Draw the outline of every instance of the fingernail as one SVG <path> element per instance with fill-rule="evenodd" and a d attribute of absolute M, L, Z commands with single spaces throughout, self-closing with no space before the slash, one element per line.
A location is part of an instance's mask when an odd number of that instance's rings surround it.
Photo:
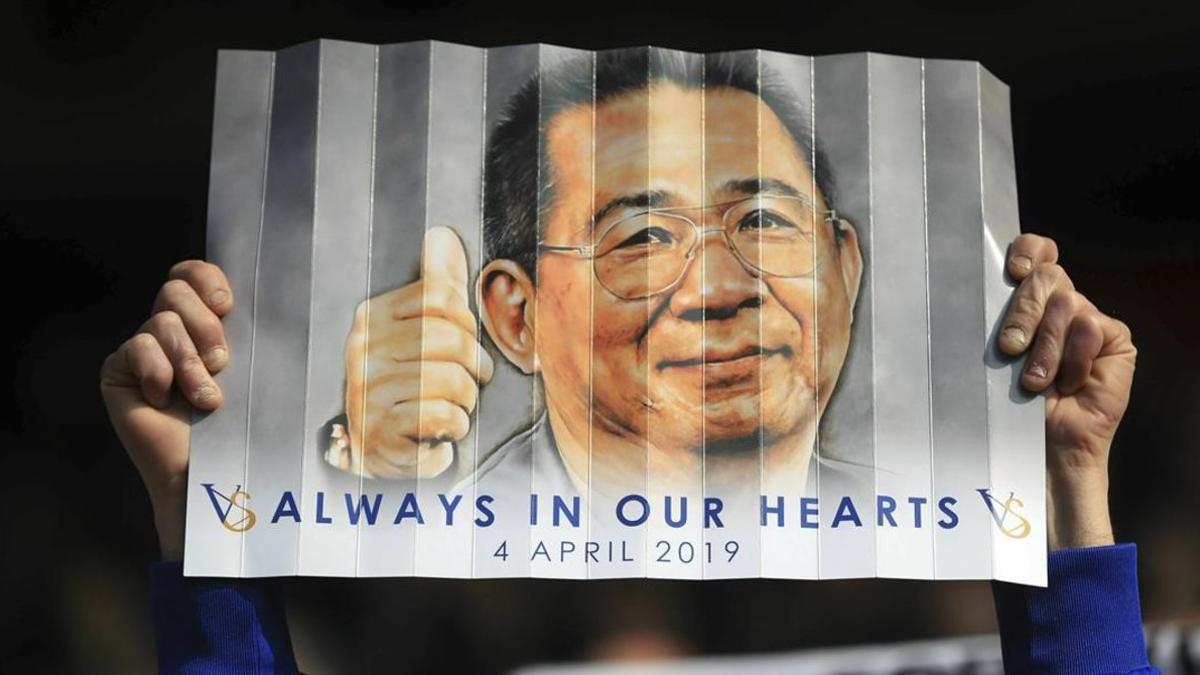
<path fill-rule="evenodd" d="M 223 363 L 228 354 L 227 350 L 224 347 L 218 346 L 209 350 L 205 356 L 204 360 L 207 366 L 211 367 L 218 364 Z"/>
<path fill-rule="evenodd" d="M 1031 258 L 1024 255 L 1018 255 L 1013 258 L 1014 265 L 1019 269 L 1025 272 L 1031 271 L 1033 266 Z"/>
<path fill-rule="evenodd" d="M 209 297 L 209 304 L 213 306 L 218 306 L 225 303 L 229 297 L 229 293 L 222 288 L 211 293 Z"/>
<path fill-rule="evenodd" d="M 1027 373 L 1030 375 L 1039 379 L 1045 378 L 1047 373 L 1044 367 L 1040 363 L 1032 362 L 1027 366 Z"/>
<path fill-rule="evenodd" d="M 1027 337 L 1024 330 L 1017 326 L 1011 326 L 1004 329 L 1003 334 L 1006 340 L 1007 340 L 1018 345 L 1026 345 Z"/>
<path fill-rule="evenodd" d="M 198 403 L 208 403 L 215 399 L 217 393 L 214 387 L 210 385 L 203 385 L 195 390 L 195 398 Z"/>

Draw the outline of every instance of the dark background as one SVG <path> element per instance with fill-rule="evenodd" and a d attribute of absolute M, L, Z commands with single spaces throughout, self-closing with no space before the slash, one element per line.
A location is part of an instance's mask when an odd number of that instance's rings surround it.
<path fill-rule="evenodd" d="M 566 2 L 173 2 L 98 0 L 7 2 L 0 9 L 0 304 L 4 354 L 0 364 L 0 665 L 3 672 L 140 672 L 152 669 L 153 648 L 145 606 L 146 564 L 157 555 L 148 500 L 103 414 L 96 377 L 102 359 L 141 324 L 170 264 L 183 258 L 202 257 L 216 49 L 274 49 L 319 36 L 382 43 L 434 38 L 485 46 L 542 41 L 588 48 L 652 44 L 701 51 L 754 47 L 811 54 L 863 51 L 978 60 L 1011 86 L 1023 227 L 1056 238 L 1075 284 L 1103 310 L 1129 323 L 1140 351 L 1133 398 L 1112 458 L 1112 505 L 1118 539 L 1139 542 L 1144 613 L 1148 620 L 1200 619 L 1200 452 L 1198 273 L 1200 269 L 1200 20 L 1170 3 L 1134 2 L 1103 8 L 1093 2 L 890 2 L 872 6 L 849 2 L 697 3 L 609 2 L 586 8 Z M 498 670 L 529 661 L 586 658 L 613 636 L 651 626 L 685 650 L 731 653 L 943 636 L 995 630 L 987 583 L 742 581 L 693 583 L 673 582 L 437 581 L 282 580 L 301 665 L 315 672 Z"/>

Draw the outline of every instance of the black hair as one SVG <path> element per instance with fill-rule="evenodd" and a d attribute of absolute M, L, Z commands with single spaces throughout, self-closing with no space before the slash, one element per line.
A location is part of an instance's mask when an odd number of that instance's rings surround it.
<path fill-rule="evenodd" d="M 751 51 L 707 55 L 642 47 L 601 51 L 569 59 L 544 69 L 524 83 L 508 102 L 488 140 L 485 160 L 484 233 L 488 259 L 504 258 L 516 261 L 535 281 L 539 221 L 553 198 L 553 182 L 543 136 L 550 120 L 560 111 L 580 104 L 598 105 L 627 93 L 643 90 L 657 82 L 669 82 L 689 89 L 729 87 L 757 95 L 777 115 L 807 162 L 826 165 L 814 144 L 802 106 L 791 89 Z M 826 172 L 814 173 L 817 186 L 832 209 L 832 186 Z"/>

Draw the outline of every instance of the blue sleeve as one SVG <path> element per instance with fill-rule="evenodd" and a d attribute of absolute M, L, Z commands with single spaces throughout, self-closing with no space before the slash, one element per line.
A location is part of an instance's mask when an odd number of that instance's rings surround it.
<path fill-rule="evenodd" d="M 1050 552 L 1048 562 L 1048 588 L 1040 588 L 994 581 L 993 588 L 1000 631 L 1005 669 L 1009 673 L 1062 673 L 1149 674 L 1159 672 L 1149 664 L 1141 617 L 1136 572 L 1136 548 L 1133 543 Z"/>
<path fill-rule="evenodd" d="M 260 582 L 228 579 L 184 578 L 180 562 L 156 562 L 150 568 L 150 605 L 160 673 L 187 675 L 230 674 L 295 674 L 297 670 L 281 602 L 271 589 Z"/>

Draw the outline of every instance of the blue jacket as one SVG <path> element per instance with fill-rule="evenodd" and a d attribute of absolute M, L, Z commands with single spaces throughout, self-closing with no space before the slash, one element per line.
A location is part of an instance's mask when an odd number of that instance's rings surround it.
<path fill-rule="evenodd" d="M 1132 543 L 1112 546 L 1051 552 L 1048 560 L 1049 586 L 1043 589 L 996 582 L 993 586 L 1006 673 L 1158 673 L 1148 662 L 1141 620 L 1136 574 L 1136 548 Z M 160 673 L 192 675 L 294 673 L 298 672 L 281 604 L 268 585 L 255 581 L 220 579 L 184 579 L 180 562 L 152 564 L 150 594 Z"/>

